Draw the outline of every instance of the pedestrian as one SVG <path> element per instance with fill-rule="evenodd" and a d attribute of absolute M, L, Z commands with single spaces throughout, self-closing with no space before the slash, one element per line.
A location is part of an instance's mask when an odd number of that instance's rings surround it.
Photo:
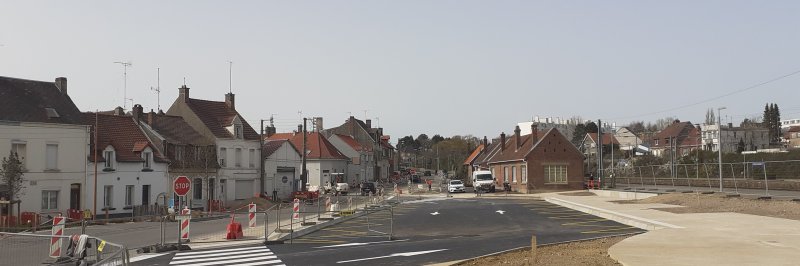
<path fill-rule="evenodd" d="M 590 173 L 589 182 L 589 189 L 594 189 L 594 177 L 593 173 Z"/>

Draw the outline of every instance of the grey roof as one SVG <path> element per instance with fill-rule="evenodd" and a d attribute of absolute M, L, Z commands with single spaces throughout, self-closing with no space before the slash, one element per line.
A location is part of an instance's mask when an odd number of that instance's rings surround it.
<path fill-rule="evenodd" d="M 80 111 L 68 95 L 60 91 L 56 86 L 54 82 L 36 81 L 7 77 L 0 77 L 0 120 L 26 122 L 58 123 L 63 124 L 82 124 L 82 116 Z"/>

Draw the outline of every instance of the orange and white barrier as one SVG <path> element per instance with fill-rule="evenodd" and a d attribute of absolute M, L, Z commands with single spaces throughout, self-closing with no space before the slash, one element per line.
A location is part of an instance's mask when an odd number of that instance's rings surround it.
<path fill-rule="evenodd" d="M 181 240 L 188 240 L 190 235 L 190 219 L 191 221 L 190 211 L 188 208 L 184 208 L 181 212 L 182 216 L 183 215 L 188 217 L 184 219 L 181 219 L 181 224 L 180 228 Z"/>
<path fill-rule="evenodd" d="M 299 199 L 294 199 L 293 204 L 293 215 L 292 219 L 300 219 L 299 214 L 300 203 Z"/>
<path fill-rule="evenodd" d="M 61 254 L 62 238 L 58 237 L 52 237 L 50 247 L 50 254 L 49 252 L 51 258 L 58 258 Z M 66 218 L 59 216 L 53 219 L 53 225 L 51 234 L 54 236 L 62 236 L 63 234 L 64 226 Z"/>
<path fill-rule="evenodd" d="M 256 221 L 256 204 L 252 203 L 248 205 L 249 209 L 249 227 L 252 228 L 256 227 L 257 222 Z"/>
<path fill-rule="evenodd" d="M 326 211 L 330 211 L 331 209 L 331 198 L 329 195 L 326 199 L 325 205 L 325 209 Z"/>

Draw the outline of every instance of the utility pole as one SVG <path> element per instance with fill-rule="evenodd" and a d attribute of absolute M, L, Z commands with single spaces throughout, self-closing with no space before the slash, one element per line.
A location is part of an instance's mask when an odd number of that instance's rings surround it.
<path fill-rule="evenodd" d="M 265 158 L 261 155 L 263 155 L 264 143 L 264 124 L 265 120 L 261 118 L 260 123 L 260 131 L 259 140 L 260 144 L 259 153 L 260 167 L 259 171 L 260 175 L 261 188 L 260 189 L 261 195 L 264 195 L 266 190 L 265 187 L 266 186 L 265 179 L 265 175 L 264 162 Z M 273 200 L 275 200 L 274 197 Z"/>
<path fill-rule="evenodd" d="M 302 156 L 302 165 L 301 170 L 302 168 L 301 179 L 301 191 L 306 191 L 307 175 L 307 157 L 308 153 L 307 148 L 307 132 L 306 134 L 307 128 L 306 130 L 307 122 L 307 118 L 303 118 L 303 128 L 302 132 L 303 136 L 302 137 L 303 142 L 302 149 L 303 149 Z"/>
<path fill-rule="evenodd" d="M 723 145 L 722 140 L 722 131 L 721 118 L 720 114 L 722 109 L 723 110 L 727 108 L 725 107 L 719 107 L 718 109 L 717 107 L 718 114 L 717 116 L 718 120 L 718 124 L 717 122 L 718 128 L 718 153 L 719 175 L 719 192 L 723 192 L 722 173 L 722 149 Z"/>
<path fill-rule="evenodd" d="M 598 130 L 597 134 L 598 138 L 597 143 L 598 143 L 597 147 L 598 169 L 597 168 L 598 174 L 598 183 L 602 185 L 603 165 L 603 160 L 602 139 L 602 124 L 600 119 L 598 119 Z"/>

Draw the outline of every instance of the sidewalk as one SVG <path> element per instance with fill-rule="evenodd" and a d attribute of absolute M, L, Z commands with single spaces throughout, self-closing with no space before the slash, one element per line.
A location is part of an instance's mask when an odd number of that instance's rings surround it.
<path fill-rule="evenodd" d="M 800 221 L 734 213 L 699 213 L 677 214 L 652 209 L 678 206 L 662 204 L 618 204 L 610 201 L 647 197 L 654 194 L 639 193 L 595 191 L 605 196 L 568 196 L 557 193 L 549 193 L 536 195 L 550 202 L 649 230 L 649 232 L 631 237 L 615 245 L 608 251 L 610 256 L 624 265 L 796 265 L 800 258 Z"/>

